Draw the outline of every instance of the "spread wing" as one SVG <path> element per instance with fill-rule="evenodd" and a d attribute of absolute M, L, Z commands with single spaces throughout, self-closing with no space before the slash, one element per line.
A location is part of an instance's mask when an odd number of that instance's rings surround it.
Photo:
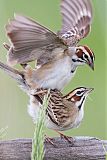
<path fill-rule="evenodd" d="M 62 38 L 64 43 L 71 46 L 75 45 L 83 38 L 87 36 L 90 30 L 91 25 L 92 21 L 92 9 L 91 0 L 63 0 L 61 1 L 61 5 L 62 23 L 62 28 L 60 32 L 58 34 L 60 38 Z"/>
<path fill-rule="evenodd" d="M 27 62 L 29 62 L 36 59 L 38 64 L 40 64 L 40 65 L 47 62 L 55 57 L 55 53 L 54 53 L 51 51 L 55 48 L 61 48 L 65 47 L 65 46 L 58 37 L 57 35 L 45 27 L 34 21 L 26 17 L 19 15 L 15 15 L 14 19 L 9 22 L 6 26 L 6 32 L 11 42 L 11 44 L 10 49 L 8 45 L 8 62 L 10 65 L 14 65 L 18 63 L 22 63 L 23 64 Z"/>

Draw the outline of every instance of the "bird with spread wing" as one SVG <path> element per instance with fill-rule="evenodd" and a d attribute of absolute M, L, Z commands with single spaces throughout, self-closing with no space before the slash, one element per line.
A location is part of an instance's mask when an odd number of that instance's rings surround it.
<path fill-rule="evenodd" d="M 61 4 L 60 9 L 61 7 L 62 21 L 62 26 L 61 30 L 56 33 L 53 32 L 49 29 L 29 18 L 19 15 L 15 15 L 14 19 L 10 20 L 6 27 L 6 32 L 11 44 L 9 45 L 5 43 L 4 45 L 8 52 L 7 57 L 7 61 L 8 65 L 13 66 L 17 64 L 21 64 L 24 68 L 22 73 L 26 82 L 30 87 L 35 92 L 37 88 L 48 88 L 62 90 L 67 83 L 71 80 L 75 73 L 78 66 L 82 65 L 87 64 L 94 70 L 94 58 L 95 60 L 94 54 L 89 47 L 85 45 L 81 46 L 82 45 L 77 45 L 79 41 L 87 36 L 90 31 L 93 16 L 92 13 L 92 7 L 91 0 L 61 0 Z M 34 68 L 31 68 L 27 63 L 32 61 L 36 61 L 38 65 Z"/>

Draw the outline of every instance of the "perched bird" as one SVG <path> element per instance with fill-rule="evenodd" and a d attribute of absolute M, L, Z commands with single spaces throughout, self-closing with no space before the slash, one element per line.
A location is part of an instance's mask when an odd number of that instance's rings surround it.
<path fill-rule="evenodd" d="M 15 15 L 14 19 L 9 22 L 6 26 L 6 33 L 11 43 L 10 47 L 8 44 L 4 44 L 5 48 L 8 50 L 7 61 L 9 65 L 13 66 L 16 64 L 20 64 L 24 66 L 24 76 L 28 84 L 32 90 L 36 91 L 36 89 L 41 88 L 47 89 L 48 88 L 62 90 L 67 83 L 71 80 L 75 73 L 78 66 L 82 65 L 87 64 L 94 70 L 94 58 L 95 60 L 94 54 L 89 47 L 85 45 L 81 46 L 76 45 L 79 41 L 87 36 L 90 30 L 92 21 L 92 9 L 91 0 L 61 0 L 62 27 L 60 31 L 59 30 L 57 34 L 29 18 L 19 15 Z M 36 61 L 37 67 L 33 69 L 29 66 L 25 67 L 30 61 Z"/>
<path fill-rule="evenodd" d="M 45 123 L 46 127 L 58 131 L 64 131 L 69 129 L 78 127 L 80 125 L 84 115 L 84 104 L 86 99 L 89 94 L 93 89 L 94 88 L 90 88 L 80 87 L 75 89 L 66 95 L 64 96 L 60 91 L 56 90 L 50 90 L 48 105 L 46 112 Z M 43 100 L 46 93 L 42 93 L 42 91 L 40 94 L 32 95 L 30 95 L 30 103 L 28 109 L 28 111 L 34 122 L 36 123 L 37 119 L 39 118 L 39 114 L 38 114 L 42 106 Z"/>

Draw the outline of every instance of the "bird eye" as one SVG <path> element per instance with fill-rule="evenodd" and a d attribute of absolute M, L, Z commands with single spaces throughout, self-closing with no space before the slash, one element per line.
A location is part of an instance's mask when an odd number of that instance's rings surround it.
<path fill-rule="evenodd" d="M 84 54 L 84 58 L 87 59 L 88 59 L 88 55 Z"/>
<path fill-rule="evenodd" d="M 81 91 L 77 91 L 76 95 L 77 94 L 80 95 L 81 93 Z"/>

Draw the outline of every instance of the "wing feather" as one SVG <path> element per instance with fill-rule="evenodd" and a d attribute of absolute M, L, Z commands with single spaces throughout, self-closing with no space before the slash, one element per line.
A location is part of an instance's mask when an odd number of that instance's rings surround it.
<path fill-rule="evenodd" d="M 25 63 L 29 62 L 33 60 L 37 60 L 38 64 L 43 65 L 41 64 L 45 63 L 54 58 L 55 55 L 53 56 L 50 51 L 51 50 L 52 50 L 55 48 L 64 46 L 64 45 L 55 33 L 54 33 L 45 27 L 34 21 L 33 20 L 23 16 L 19 15 L 15 15 L 14 19 L 9 22 L 6 26 L 6 31 L 10 41 L 11 41 L 11 45 L 8 54 L 8 62 L 10 65 L 14 65 L 18 63 Z M 49 47 L 50 50 L 48 50 Z M 41 59 L 43 58 L 43 60 Z M 43 54 L 43 57 L 42 56 Z"/>
<path fill-rule="evenodd" d="M 92 13 L 92 7 L 91 0 L 63 0 L 61 1 L 61 5 L 62 23 L 62 28 L 60 32 L 58 34 L 63 40 L 65 44 L 72 46 L 77 44 L 79 40 L 87 36 L 90 30 L 91 25 L 93 16 Z"/>

